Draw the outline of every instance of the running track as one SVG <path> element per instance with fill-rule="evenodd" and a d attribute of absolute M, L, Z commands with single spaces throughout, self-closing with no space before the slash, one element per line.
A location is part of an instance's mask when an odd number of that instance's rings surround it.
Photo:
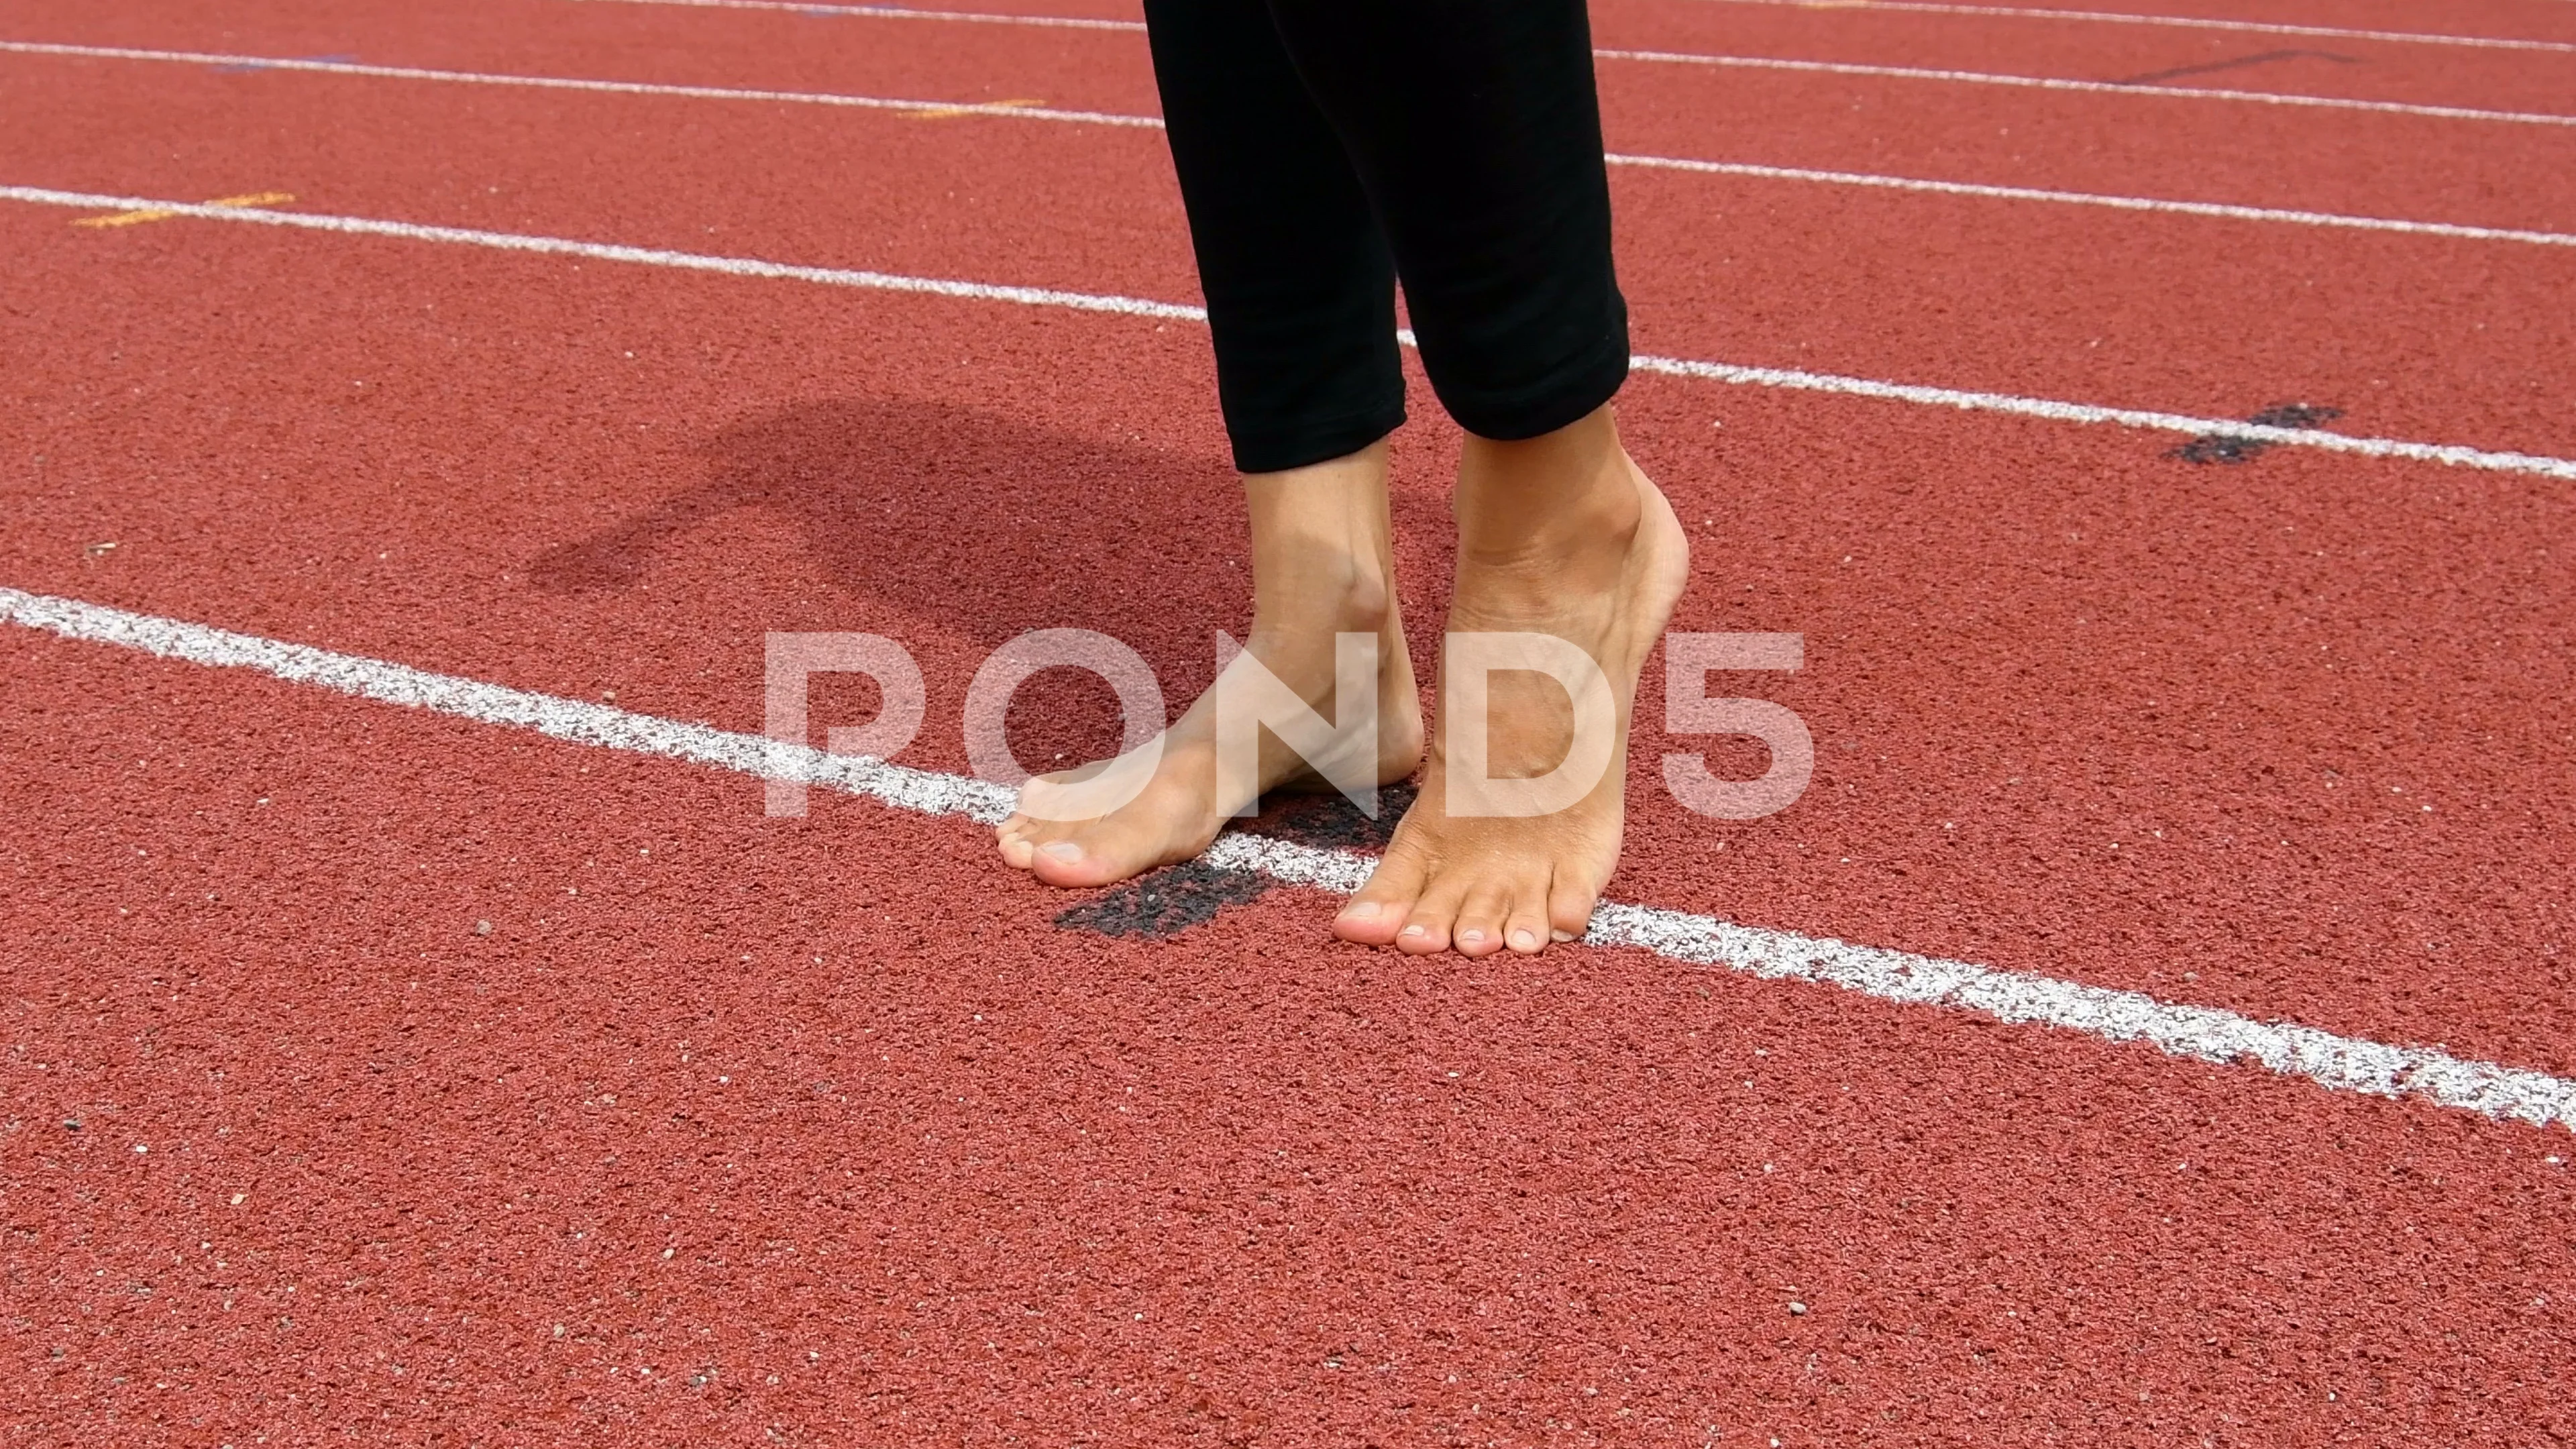
<path fill-rule="evenodd" d="M 588 0 L 391 6 L 28 3 L 0 41 L 896 100 L 905 107 L 588 91 L 95 55 L 0 53 L 6 355 L 0 787 L 8 804 L 0 1360 L 24 1442 L 1633 1444 L 2549 1442 L 2566 1437 L 2576 996 L 2569 969 L 2571 246 L 2051 200 L 2026 191 L 2552 234 L 2576 233 L 2576 126 L 2428 113 L 2576 111 L 2570 52 L 1985 14 L 1604 0 L 1603 48 L 1734 60 L 1600 62 L 1613 151 L 1800 173 L 1613 172 L 1643 371 L 1622 418 L 1696 535 L 1680 628 L 1803 632 L 1808 667 L 1741 686 L 1800 711 L 1820 743 L 1814 785 L 1786 814 L 1726 825 L 1680 812 L 1656 778 L 1668 749 L 1752 773 L 1759 749 L 1662 736 L 1659 679 L 1640 701 L 1631 845 L 1599 943 L 1522 962 L 1415 961 L 1332 946 L 1321 927 L 1361 830 L 1291 809 L 1162 889 L 1068 901 L 994 868 L 954 727 L 974 664 L 1024 629 L 1078 624 L 1129 640 L 1185 699 L 1244 610 L 1241 550 L 1178 202 L 1151 127 L 954 110 L 1003 102 L 1149 119 L 1152 83 L 1132 30 Z M 930 679 L 930 723 L 895 777 L 758 751 L 763 632 L 862 628 L 905 640 Z M 2175 16 L 2576 43 L 2564 2 L 2175 4 Z M 1397 457 L 1406 607 L 1436 620 L 1449 440 L 1423 391 Z M 1117 737 L 1106 694 L 1046 677 L 1012 714 L 1020 757 L 1078 756 Z M 2288 402 L 2338 408 L 2339 452 L 2293 430 L 2233 465 L 2171 457 L 2193 434 Z M 74 205 L 45 193 L 179 203 L 264 196 L 307 226 Z M 830 774 L 804 820 L 764 819 L 756 773 Z M 2110 81 L 2187 70 L 2123 89 L 2053 89 L 1887 71 Z M 871 690 L 818 684 L 818 716 L 866 719 Z"/>

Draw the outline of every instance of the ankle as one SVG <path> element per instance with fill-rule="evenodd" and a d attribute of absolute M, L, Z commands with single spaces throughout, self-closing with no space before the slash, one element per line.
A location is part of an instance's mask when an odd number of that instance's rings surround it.
<path fill-rule="evenodd" d="M 1279 642 L 1325 637 L 1338 632 L 1389 632 L 1395 628 L 1387 480 L 1387 444 L 1382 440 L 1354 454 L 1285 472 L 1245 476 L 1251 530 L 1255 636 Z"/>
<path fill-rule="evenodd" d="M 1277 588 L 1261 588 L 1257 582 L 1252 638 L 1277 643 L 1321 641 L 1329 651 L 1331 634 L 1347 632 L 1387 633 L 1395 623 L 1394 595 L 1386 571 L 1373 560 L 1344 556 L 1312 559 L 1294 582 Z"/>
<path fill-rule="evenodd" d="M 1561 599 L 1567 591 L 1592 592 L 1614 586 L 1626 565 L 1643 523 L 1643 510 L 1633 484 L 1623 478 L 1615 495 L 1595 488 L 1571 488 L 1561 498 L 1519 516 L 1482 513 L 1471 523 L 1462 509 L 1456 566 L 1462 583 L 1472 577 L 1477 595 L 1498 606 L 1518 597 L 1537 604 Z"/>
<path fill-rule="evenodd" d="M 1623 557 L 1640 526 L 1644 511 L 1635 473 L 1605 410 L 1539 438 L 1508 442 L 1470 437 L 1463 454 L 1452 502 L 1462 568 L 1555 570 L 1579 566 L 1587 558 Z"/>
<path fill-rule="evenodd" d="M 1623 486 L 1615 493 L 1589 488 L 1569 488 L 1563 497 L 1520 514 L 1459 510 L 1458 559 L 1460 567 L 1494 571 L 1558 572 L 1594 561 L 1609 564 L 1625 557 L 1641 525 L 1644 513 L 1633 486 Z"/>

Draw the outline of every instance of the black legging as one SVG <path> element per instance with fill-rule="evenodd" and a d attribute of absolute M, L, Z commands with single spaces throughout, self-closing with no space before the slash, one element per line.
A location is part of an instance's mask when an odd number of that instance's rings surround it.
<path fill-rule="evenodd" d="M 1211 320 L 1223 413 L 1239 469 L 1265 473 L 1349 455 L 1404 422 L 1393 293 L 1399 275 L 1426 369 L 1441 403 L 1467 431 L 1499 441 L 1532 437 L 1580 419 L 1612 397 L 1628 371 L 1627 313 L 1613 274 L 1608 192 L 1584 0 L 1145 0 L 1154 64 Z"/>

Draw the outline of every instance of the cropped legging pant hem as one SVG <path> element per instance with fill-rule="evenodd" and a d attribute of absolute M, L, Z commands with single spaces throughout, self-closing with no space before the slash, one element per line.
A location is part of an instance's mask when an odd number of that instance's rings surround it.
<path fill-rule="evenodd" d="M 1398 279 L 1432 390 L 1461 428 L 1503 442 L 1551 433 L 1597 410 L 1622 386 L 1629 366 L 1627 312 L 1612 266 L 1609 198 L 1584 0 L 1145 0 L 1156 75 L 1214 337 L 1220 405 L 1239 470 L 1274 473 L 1365 449 L 1405 421 L 1403 372 L 1395 332 Z"/>

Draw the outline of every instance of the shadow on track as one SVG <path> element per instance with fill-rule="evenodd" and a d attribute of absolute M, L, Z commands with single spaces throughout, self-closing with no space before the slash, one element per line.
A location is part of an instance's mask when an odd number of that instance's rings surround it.
<path fill-rule="evenodd" d="M 1126 641 L 1152 664 L 1175 711 L 1205 687 L 1214 672 L 1213 629 L 1242 633 L 1250 617 L 1249 545 L 1239 487 L 1225 458 L 1058 431 L 973 407 L 910 399 L 851 397 L 801 403 L 734 422 L 691 450 L 706 464 L 704 480 L 590 537 L 546 550 L 529 565 L 534 587 L 559 596 L 635 588 L 655 569 L 704 578 L 757 567 L 756 561 L 705 556 L 690 535 L 734 510 L 761 509 L 792 522 L 813 568 L 835 588 L 873 605 L 865 616 L 915 618 L 974 648 L 974 659 L 939 661 L 933 639 L 905 637 L 932 673 L 936 708 L 989 649 L 1029 629 L 1082 626 Z M 1051 671 L 1031 682 L 1012 712 L 1015 742 L 1023 715 L 1101 717 L 1075 734 L 1112 742 L 1105 688 Z M 1407 608 L 1445 593 L 1448 524 L 1442 499 L 1397 490 L 1398 536 L 1439 541 L 1441 567 L 1409 569 Z M 808 622 L 773 627 L 825 627 L 839 611 L 822 609 Z"/>

